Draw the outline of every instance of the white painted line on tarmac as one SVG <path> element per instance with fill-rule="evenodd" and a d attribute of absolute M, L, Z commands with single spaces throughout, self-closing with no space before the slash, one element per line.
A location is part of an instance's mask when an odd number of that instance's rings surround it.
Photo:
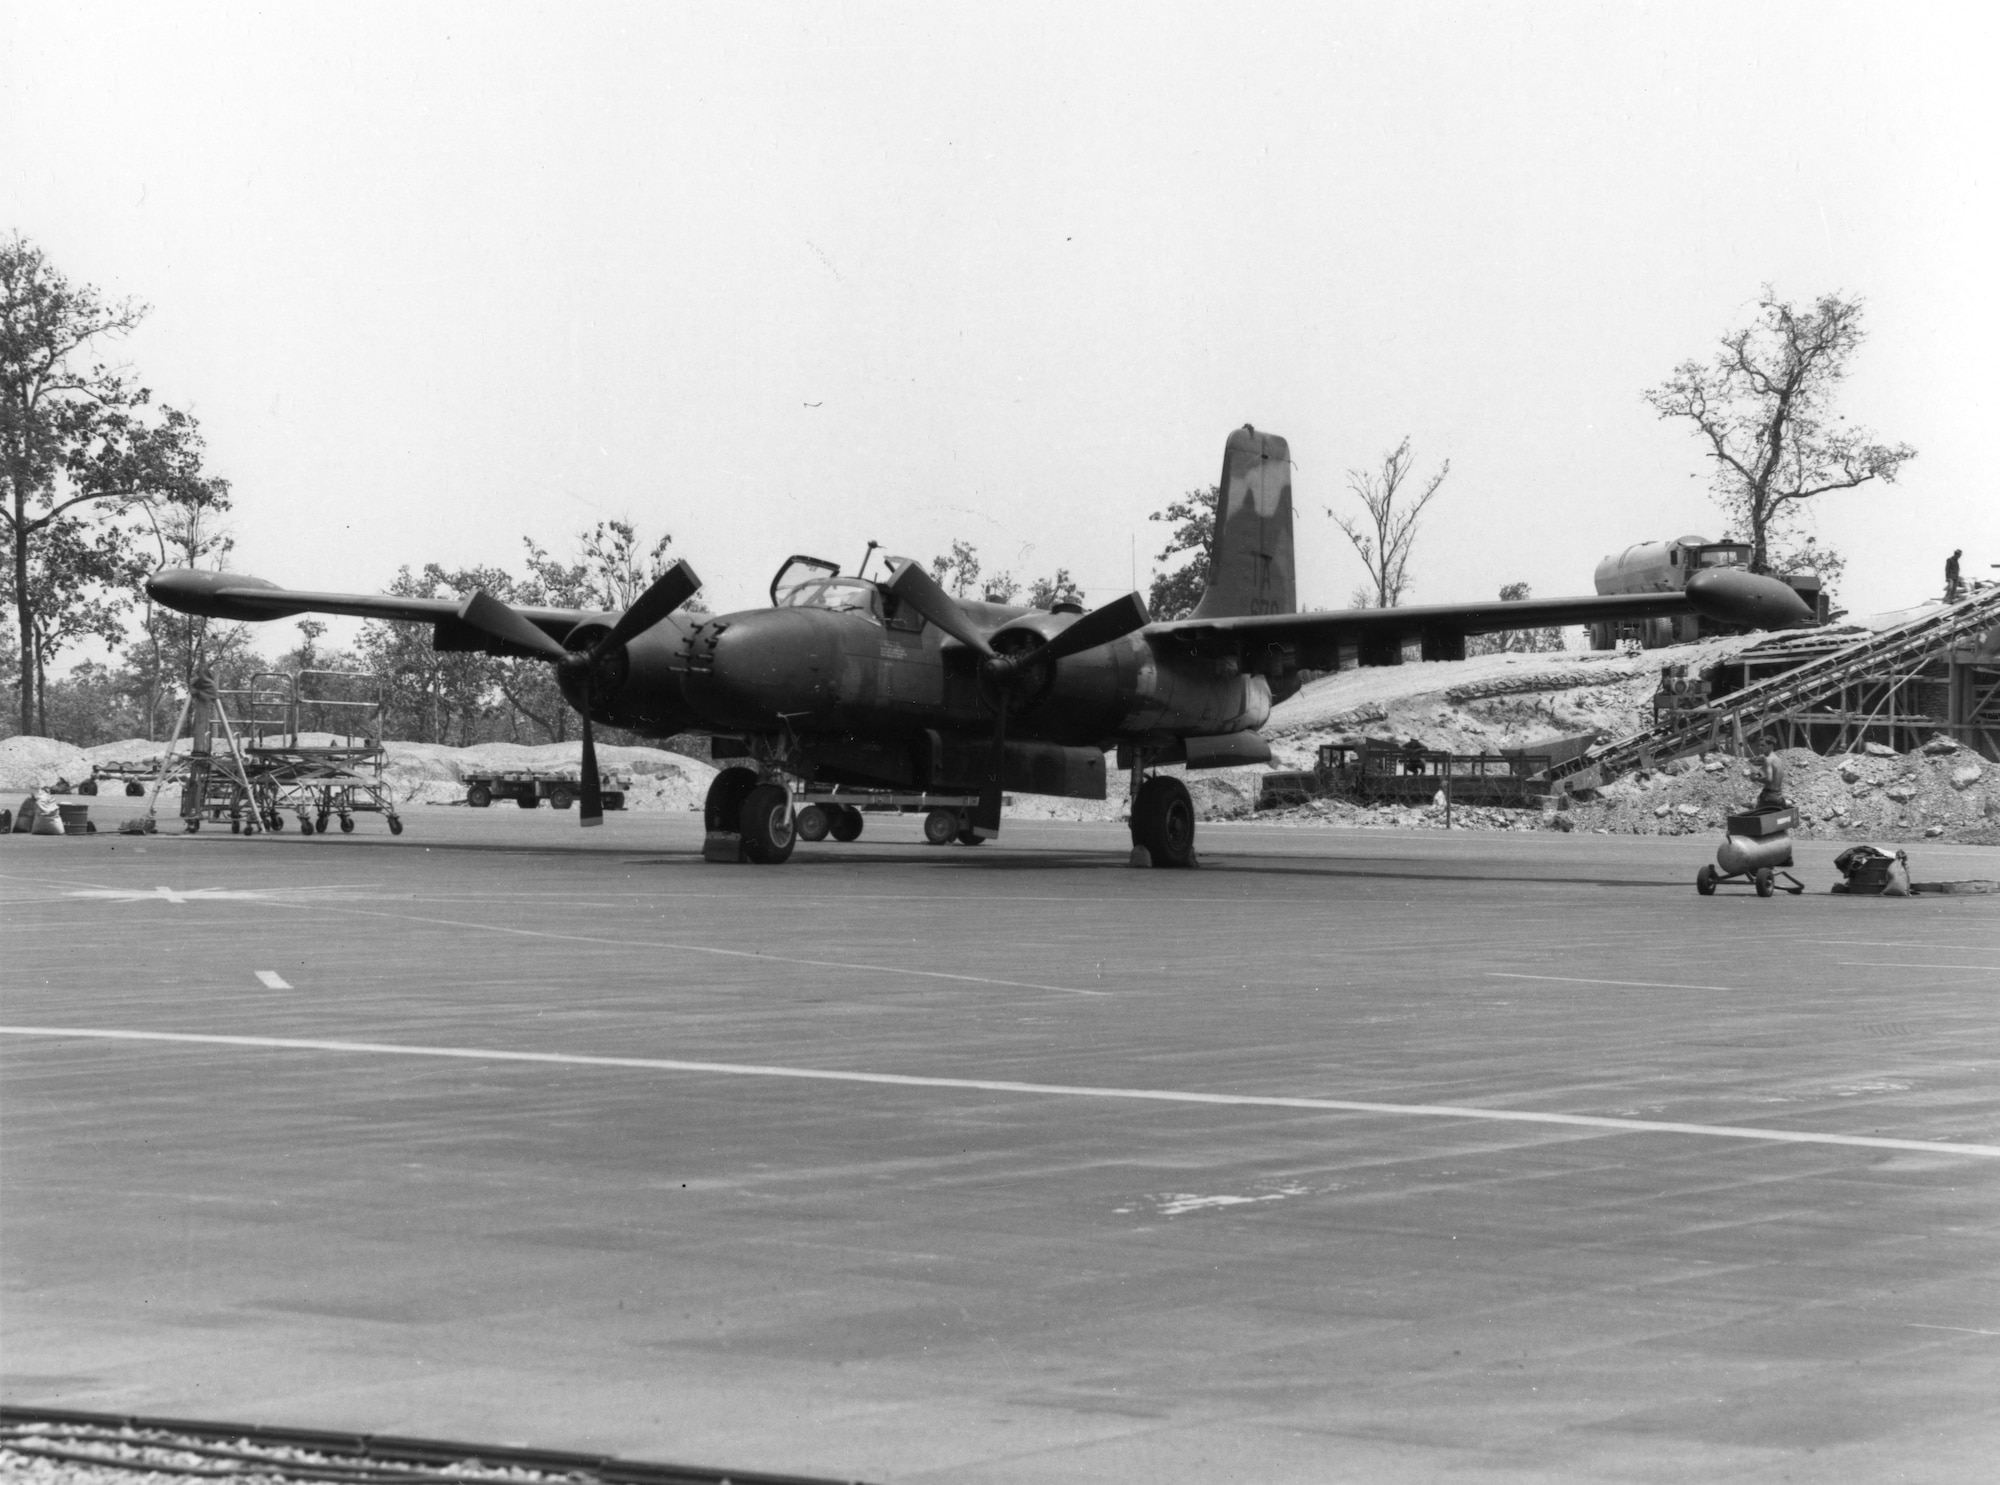
<path fill-rule="evenodd" d="M 1660 988 L 1709 991 L 1734 993 L 1733 987 L 1662 982 L 1637 982 L 1618 980 L 1502 972 L 1488 972 L 1490 976 L 1517 979 L 1637 988 Z"/>
<path fill-rule="evenodd" d="M 1913 968 L 1959 970 L 1974 970 L 2000 974 L 2000 966 L 1989 964 L 1968 965 L 1916 962 L 1835 961 L 1841 967 L 1897 968 L 1902 969 Z"/>
<path fill-rule="evenodd" d="M 1455 1119 L 1575 1127 L 1626 1133 L 1659 1133 L 1714 1138 L 2000 1158 L 2000 1145 L 1925 1140 L 1458 1106 L 1369 1102 L 1338 1099 L 1055 1084 L 684 1060 L 231 1035 L 0 1025 L 0 1036 L 104 1040 L 591 1067 L 1127 1101 Z"/>
<path fill-rule="evenodd" d="M 295 988 L 274 971 L 268 970 L 260 970 L 255 972 L 257 979 L 267 988 L 275 990 L 289 990 Z"/>
<path fill-rule="evenodd" d="M 1934 939 L 1922 941 L 1861 941 L 1816 939 L 1817 942 L 1842 946 L 1889 947 L 1912 947 L 1928 949 L 1942 948 L 1963 951 L 2000 953 L 2000 944 L 1989 949 L 1982 945 L 1948 943 Z"/>

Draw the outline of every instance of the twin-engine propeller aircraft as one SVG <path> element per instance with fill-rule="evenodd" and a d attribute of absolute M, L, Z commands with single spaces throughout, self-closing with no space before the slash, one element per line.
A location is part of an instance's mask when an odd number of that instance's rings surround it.
<path fill-rule="evenodd" d="M 1298 691 L 1298 671 L 1399 662 L 1411 644 L 1427 659 L 1462 659 L 1471 633 L 1697 613 L 1747 627 L 1794 627 L 1813 620 L 1794 592 L 1777 580 L 1730 568 L 1697 573 L 1677 592 L 1300 614 L 1296 610 L 1290 461 L 1285 440 L 1246 426 L 1227 438 L 1208 585 L 1191 618 L 1153 623 L 1137 593 L 1090 611 L 1059 602 L 1052 612 L 952 598 L 914 560 L 890 559 L 885 578 L 867 581 L 819 558 L 792 556 L 771 583 L 771 607 L 714 616 L 679 612 L 700 585 L 688 563 L 678 562 L 622 614 L 510 606 L 482 592 L 462 601 L 285 590 L 257 578 L 189 570 L 161 571 L 147 586 L 156 601 L 186 613 L 259 622 L 313 611 L 433 625 L 435 649 L 543 658 L 583 720 L 582 823 L 596 826 L 603 815 L 593 722 L 660 736 L 710 733 L 721 769 L 705 803 L 709 831 L 741 833 L 743 854 L 762 864 L 787 860 L 795 838 L 790 780 L 977 797 L 955 824 L 968 845 L 999 832 L 1003 791 L 1105 799 L 1107 751 L 1132 778 L 1131 837 L 1159 867 L 1194 861 L 1195 817 L 1185 785 L 1162 766 L 1211 767 L 1268 762 L 1271 750 L 1258 734 L 1275 703 Z M 861 817 L 853 811 L 834 836 L 851 839 Z"/>

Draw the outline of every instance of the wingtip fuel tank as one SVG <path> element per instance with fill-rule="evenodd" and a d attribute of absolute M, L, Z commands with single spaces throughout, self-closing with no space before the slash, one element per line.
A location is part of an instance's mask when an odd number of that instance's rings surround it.
<path fill-rule="evenodd" d="M 1769 630 L 1809 627 L 1818 622 L 1816 615 L 1792 587 L 1776 577 L 1754 573 L 1742 568 L 1719 567 L 1700 570 L 1688 576 L 1683 590 L 1691 604 L 1703 615 L 1721 622 Z"/>

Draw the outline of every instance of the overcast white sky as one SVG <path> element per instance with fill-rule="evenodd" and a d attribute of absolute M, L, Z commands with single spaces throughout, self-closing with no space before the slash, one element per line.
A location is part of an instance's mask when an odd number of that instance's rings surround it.
<path fill-rule="evenodd" d="M 1363 574 L 1322 508 L 1344 500 L 1344 473 L 1411 435 L 1423 467 L 1453 461 L 1414 558 L 1415 602 L 1482 600 L 1513 579 L 1544 595 L 1589 591 L 1595 561 L 1632 541 L 1720 529 L 1694 439 L 1655 419 L 1638 394 L 1749 314 L 1760 283 L 1802 300 L 1836 288 L 1866 297 L 1870 332 L 1844 410 L 1920 454 L 1899 485 L 1826 499 L 1818 529 L 1852 558 L 1844 598 L 1866 612 L 1933 597 L 1952 546 L 1983 574 L 2000 552 L 1990 441 L 2000 385 L 1995 359 L 1994 12 L 1974 5 L 1711 4 L 340 6 L 5 4 L 0 115 L 0 215 L 74 277 L 154 306 L 127 355 L 160 397 L 199 414 L 215 471 L 234 481 L 238 567 L 292 586 L 376 590 L 404 563 L 519 565 L 523 533 L 554 547 L 608 515 L 671 532 L 720 609 L 751 604 L 790 551 L 856 563 L 867 540 L 926 557 L 961 536 L 1024 577 L 1068 566 L 1098 602 L 1148 578 L 1162 532 L 1146 515 L 1217 476 L 1225 433 L 1245 420 L 1288 437 L 1296 460 L 1302 602 L 1340 606 Z"/>

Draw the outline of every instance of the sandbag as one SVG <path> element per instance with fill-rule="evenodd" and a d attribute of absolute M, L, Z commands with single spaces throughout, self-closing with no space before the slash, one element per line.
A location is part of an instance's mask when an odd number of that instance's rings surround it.
<path fill-rule="evenodd" d="M 1882 895 L 1886 897 L 1906 897 L 1911 895 L 1911 884 L 1906 860 L 1902 852 L 1898 852 L 1896 857 L 1889 867 L 1887 880 L 1882 890 Z"/>

